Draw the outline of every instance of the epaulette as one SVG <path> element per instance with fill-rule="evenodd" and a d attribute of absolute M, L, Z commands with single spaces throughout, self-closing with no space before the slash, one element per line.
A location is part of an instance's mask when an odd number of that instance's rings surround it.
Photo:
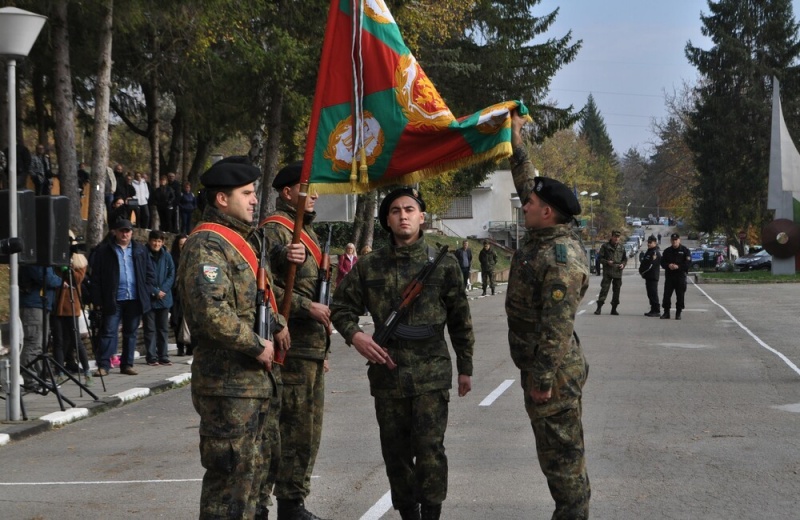
<path fill-rule="evenodd" d="M 557 264 L 566 266 L 568 258 L 567 249 L 566 245 L 562 243 L 556 243 L 555 246 L 555 259 Z"/>

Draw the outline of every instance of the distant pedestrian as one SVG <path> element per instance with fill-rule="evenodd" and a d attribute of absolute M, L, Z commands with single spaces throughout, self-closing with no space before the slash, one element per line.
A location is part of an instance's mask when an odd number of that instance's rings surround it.
<path fill-rule="evenodd" d="M 657 240 L 655 236 L 649 235 L 647 242 L 647 250 L 643 255 L 639 268 L 639 272 L 645 281 L 646 291 L 651 309 L 643 315 L 650 317 L 656 317 L 660 316 L 660 304 L 658 296 L 658 285 L 660 269 L 661 253 L 657 245 Z"/>
<path fill-rule="evenodd" d="M 171 366 L 168 351 L 169 315 L 173 302 L 172 292 L 176 273 L 175 266 L 171 255 L 164 246 L 165 233 L 161 231 L 154 230 L 150 231 L 147 245 L 154 270 L 154 284 L 151 294 L 151 310 L 143 315 L 144 340 L 146 352 L 146 361 L 149 366 Z"/>
<path fill-rule="evenodd" d="M 338 286 L 342 279 L 347 275 L 358 260 L 355 250 L 355 245 L 351 243 L 348 243 L 345 248 L 345 253 L 338 256 L 336 285 Z"/>
<path fill-rule="evenodd" d="M 691 252 L 684 246 L 680 244 L 680 235 L 674 232 L 671 236 L 671 247 L 665 249 L 662 255 L 661 265 L 665 270 L 665 279 L 663 300 L 662 304 L 663 312 L 660 319 L 670 319 L 670 311 L 672 294 L 674 291 L 676 298 L 676 307 L 675 320 L 681 320 L 681 313 L 684 308 L 684 297 L 687 285 L 686 277 L 691 264 Z"/>
<path fill-rule="evenodd" d="M 172 226 L 173 222 L 173 214 L 175 202 L 175 195 L 172 189 L 168 184 L 168 178 L 162 175 L 159 179 L 159 186 L 153 195 L 153 201 L 157 210 L 159 218 L 159 229 L 166 232 L 173 232 L 174 230 Z"/>
<path fill-rule="evenodd" d="M 495 295 L 495 274 L 494 272 L 497 261 L 497 254 L 491 247 L 488 241 L 484 240 L 482 249 L 479 254 L 479 261 L 481 269 L 482 285 L 483 290 L 482 295 L 486 297 L 487 285 L 491 288 L 491 294 Z"/>
<path fill-rule="evenodd" d="M 661 244 L 662 236 L 660 232 L 659 232 L 657 236 L 659 246 Z"/>
<path fill-rule="evenodd" d="M 179 232 L 188 235 L 191 231 L 192 214 L 197 207 L 197 199 L 192 190 L 191 183 L 187 181 L 183 185 L 183 190 L 177 200 L 180 218 L 180 227 Z"/>
<path fill-rule="evenodd" d="M 468 290 L 471 288 L 470 275 L 472 260 L 472 252 L 469 246 L 469 242 L 465 239 L 462 243 L 462 248 L 455 251 L 454 253 L 457 259 L 463 275 L 464 287 Z"/>

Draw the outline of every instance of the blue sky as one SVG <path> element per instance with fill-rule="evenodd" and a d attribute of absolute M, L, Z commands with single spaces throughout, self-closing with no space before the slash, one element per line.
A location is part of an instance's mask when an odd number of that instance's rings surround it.
<path fill-rule="evenodd" d="M 583 46 L 575 61 L 563 68 L 552 81 L 549 98 L 561 106 L 574 105 L 576 109 L 584 106 L 591 92 L 604 119 L 615 150 L 620 156 L 633 147 L 648 156 L 655 138 L 651 130 L 651 121 L 666 117 L 664 92 L 679 91 L 685 81 L 694 84 L 697 78 L 696 70 L 685 60 L 684 47 L 690 39 L 693 45 L 708 49 L 712 43 L 701 34 L 700 13 L 709 13 L 706 0 L 543 0 L 534 9 L 534 14 L 541 15 L 561 8 L 556 21 L 544 37 L 561 37 L 570 29 L 574 40 L 583 40 Z M 796 19 L 800 0 L 793 0 Z M 541 36 L 534 43 L 542 42 Z"/>

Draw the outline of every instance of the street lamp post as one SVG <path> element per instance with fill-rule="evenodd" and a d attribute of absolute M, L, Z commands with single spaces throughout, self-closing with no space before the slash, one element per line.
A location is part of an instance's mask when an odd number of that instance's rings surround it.
<path fill-rule="evenodd" d="M 594 226 L 593 219 L 593 199 L 600 194 L 597 192 L 592 192 L 591 194 L 587 191 L 582 191 L 579 195 L 585 196 L 589 195 L 590 201 L 590 235 L 592 239 L 592 248 L 594 248 L 594 245 L 596 233 Z"/>
<path fill-rule="evenodd" d="M 16 59 L 27 57 L 46 20 L 45 16 L 10 7 L 0 8 L 0 55 L 7 57 L 8 93 L 8 150 L 9 156 L 7 161 L 9 184 L 9 237 L 16 237 L 18 233 L 17 185 L 16 98 Z M 19 315 L 18 254 L 9 254 L 9 328 L 11 368 L 9 398 L 7 402 L 7 420 L 20 421 L 20 390 L 19 386 L 20 342 Z"/>
<path fill-rule="evenodd" d="M 519 210 L 522 206 L 519 196 L 515 196 L 510 199 L 514 210 L 515 237 L 515 248 L 519 250 Z"/>

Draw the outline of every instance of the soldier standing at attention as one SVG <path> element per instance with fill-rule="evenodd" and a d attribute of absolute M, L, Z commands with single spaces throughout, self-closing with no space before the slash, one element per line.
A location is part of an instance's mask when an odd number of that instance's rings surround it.
<path fill-rule="evenodd" d="M 328 306 L 317 302 L 318 296 L 317 282 L 322 253 L 317 236 L 312 227 L 315 217 L 314 206 L 318 196 L 311 193 L 307 195 L 300 244 L 291 245 L 299 198 L 302 161 L 297 161 L 286 166 L 277 173 L 272 185 L 278 193 L 275 212 L 260 223 L 260 232 L 265 240 L 271 267 L 275 276 L 275 296 L 280 309 L 285 297 L 291 298 L 291 311 L 288 325 L 291 338 L 291 347 L 280 370 L 280 410 L 279 415 L 280 457 L 271 464 L 277 464 L 276 472 L 262 484 L 261 501 L 265 500 L 274 481 L 274 494 L 278 501 L 278 520 L 320 520 L 317 516 L 307 510 L 303 501 L 309 494 L 312 473 L 321 440 L 324 403 L 324 364 L 328 353 L 330 325 L 330 311 Z M 293 293 L 288 296 L 284 291 L 287 272 L 291 263 L 297 264 Z"/>
<path fill-rule="evenodd" d="M 538 459 L 556 506 L 552 518 L 556 520 L 583 520 L 589 517 L 590 484 L 586 469 L 582 421 L 582 390 L 589 370 L 578 338 L 574 331 L 574 317 L 589 284 L 589 274 L 583 246 L 571 227 L 570 221 L 582 210 L 572 190 L 556 180 L 536 176 L 523 145 L 520 131 L 525 121 L 516 111 L 512 115 L 512 172 L 517 192 L 523 205 L 527 235 L 512 259 L 506 304 L 509 328 L 509 341 L 512 359 L 520 370 L 526 408 L 535 435 Z"/>
<path fill-rule="evenodd" d="M 684 307 L 684 296 L 686 291 L 687 283 L 686 277 L 691 264 L 691 252 L 684 246 L 680 242 L 680 237 L 678 233 L 672 233 L 670 237 L 671 241 L 671 247 L 666 248 L 663 253 L 661 259 L 661 265 L 665 270 L 665 279 L 663 300 L 662 304 L 663 312 L 660 319 L 670 319 L 671 298 L 674 291 L 676 300 L 676 307 L 675 319 L 680 320 L 682 311 Z"/>
<path fill-rule="evenodd" d="M 379 220 L 382 228 L 391 233 L 391 244 L 362 257 L 335 292 L 332 305 L 332 320 L 345 341 L 369 361 L 368 376 L 379 428 L 382 453 L 390 485 L 393 507 L 398 510 L 403 520 L 438 520 L 447 492 L 448 470 L 443 441 L 447 425 L 449 392 L 452 385 L 452 365 L 444 333 L 446 325 L 456 356 L 459 396 L 465 396 L 471 389 L 472 361 L 474 338 L 468 301 L 464 290 L 461 267 L 453 256 L 447 255 L 431 274 L 406 317 L 388 343 L 386 351 L 358 326 L 365 305 L 377 324 L 385 323 L 404 289 L 437 252 L 425 243 L 421 230 L 425 217 L 425 203 L 416 189 L 406 188 L 395 189 L 385 197 L 379 209 Z M 389 358 L 398 365 L 391 370 L 385 365 Z"/>
<path fill-rule="evenodd" d="M 643 256 L 639 268 L 639 272 L 645 280 L 646 290 L 651 310 L 643 315 L 648 317 L 656 317 L 660 316 L 660 304 L 658 296 L 658 285 L 660 269 L 661 253 L 657 244 L 657 238 L 651 234 L 647 240 L 648 249 Z"/>
<path fill-rule="evenodd" d="M 483 289 L 482 295 L 485 296 L 487 289 L 487 283 L 490 287 L 492 296 L 495 294 L 495 284 L 494 271 L 497 260 L 497 256 L 494 250 L 492 250 L 488 241 L 484 241 L 483 246 L 479 254 L 479 259 L 481 270 Z"/>
<path fill-rule="evenodd" d="M 260 439 L 273 388 L 269 373 L 273 358 L 273 343 L 255 334 L 257 256 L 245 239 L 253 230 L 252 221 L 257 199 L 253 183 L 260 175 L 259 168 L 236 162 L 231 158 L 217 162 L 200 178 L 207 191 L 208 203 L 203 215 L 203 225 L 197 227 L 185 244 L 181 254 L 179 288 L 186 318 L 195 346 L 191 385 L 192 402 L 200 417 L 200 445 L 201 463 L 205 470 L 201 494 L 199 519 L 249 519 L 254 517 L 258 481 Z"/>
<path fill-rule="evenodd" d="M 603 277 L 601 283 L 601 289 L 597 301 L 597 308 L 594 314 L 599 315 L 610 287 L 613 287 L 611 315 L 618 315 L 617 309 L 622 281 L 622 272 L 627 263 L 627 255 L 624 246 L 619 243 L 621 232 L 614 230 L 609 241 L 601 246 L 599 253 L 601 263 L 603 270 Z"/>

